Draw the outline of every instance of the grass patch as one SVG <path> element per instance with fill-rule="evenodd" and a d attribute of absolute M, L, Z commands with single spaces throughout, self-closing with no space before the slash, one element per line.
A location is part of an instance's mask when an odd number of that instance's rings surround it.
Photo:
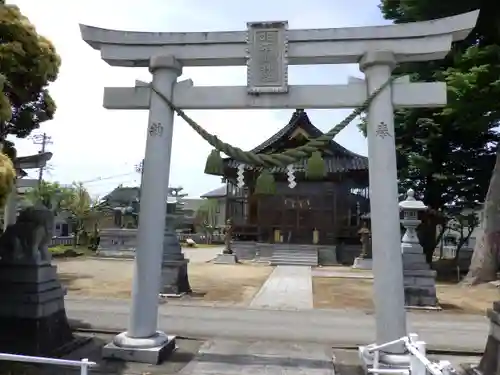
<path fill-rule="evenodd" d="M 373 303 L 372 299 L 373 295 L 372 289 L 373 285 L 373 280 L 346 278 L 338 277 L 313 277 L 313 299 L 315 308 L 332 309 L 355 309 L 370 312 L 374 311 Z M 466 287 L 456 284 L 443 283 L 437 282 L 436 286 L 438 302 L 444 312 L 470 314 L 484 315 L 487 308 L 491 307 L 493 302 L 498 300 L 499 294 L 498 288 L 489 284 L 480 285 L 471 287 Z"/>
<path fill-rule="evenodd" d="M 81 246 L 77 246 L 75 249 L 72 245 L 58 245 L 49 248 L 49 251 L 54 258 L 70 258 L 87 255 L 91 255 L 94 253 L 93 251 Z"/>
<path fill-rule="evenodd" d="M 272 267 L 242 263 L 235 265 L 219 265 L 211 263 L 189 263 L 188 268 L 189 281 L 194 292 L 192 298 L 186 298 L 185 301 L 200 302 L 248 305 L 272 271 Z M 65 260 L 58 263 L 58 273 L 61 281 L 67 289 L 70 296 L 81 296 L 103 298 L 130 298 L 134 266 L 133 262 L 125 261 L 113 261 L 91 258 Z"/>

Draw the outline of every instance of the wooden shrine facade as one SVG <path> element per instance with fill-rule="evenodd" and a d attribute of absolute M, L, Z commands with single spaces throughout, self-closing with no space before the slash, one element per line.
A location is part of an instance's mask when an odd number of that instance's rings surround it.
<path fill-rule="evenodd" d="M 361 226 L 361 215 L 369 211 L 368 182 L 368 159 L 346 149 L 332 140 L 323 151 L 327 172 L 326 177 L 320 181 L 312 181 L 305 179 L 304 168 L 305 160 L 294 165 L 297 185 L 293 189 L 288 186 L 287 171 L 283 168 L 276 168 L 272 170 L 276 180 L 277 191 L 275 195 L 257 195 L 253 193 L 256 179 L 259 174 L 250 168 L 245 170 L 245 186 L 239 189 L 236 182 L 238 162 L 229 158 L 224 160 L 224 175 L 227 185 L 226 208 L 226 218 L 232 219 L 234 227 L 233 234 L 235 239 L 273 243 L 314 244 L 359 244 L 358 230 Z M 278 152 L 304 144 L 310 139 L 320 136 L 322 132 L 311 123 L 306 113 L 302 110 L 296 110 L 288 125 L 262 144 L 251 151 L 258 153 Z"/>

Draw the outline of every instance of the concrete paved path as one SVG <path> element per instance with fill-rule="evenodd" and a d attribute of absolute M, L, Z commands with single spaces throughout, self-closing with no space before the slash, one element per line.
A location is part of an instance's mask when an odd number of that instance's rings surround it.
<path fill-rule="evenodd" d="M 332 345 L 360 345 L 373 342 L 375 335 L 375 317 L 358 310 L 301 310 L 291 311 L 281 310 L 251 309 L 239 307 L 224 308 L 220 307 L 182 306 L 166 303 L 159 307 L 159 329 L 172 334 L 194 338 L 217 338 L 259 340 L 276 340 L 318 343 Z M 428 344 L 429 348 L 448 350 L 483 351 L 489 329 L 489 322 L 485 317 L 478 315 L 452 314 L 441 312 L 407 312 L 408 331 L 417 333 Z M 128 324 L 130 307 L 130 300 L 98 299 L 79 299 L 72 297 L 66 297 L 66 310 L 69 318 L 77 325 L 117 331 L 125 331 Z"/>
<path fill-rule="evenodd" d="M 346 270 L 339 267 L 337 270 L 333 269 L 322 269 L 320 268 L 312 270 L 312 277 L 338 278 L 342 278 L 363 279 L 373 279 L 373 275 L 371 272 L 359 271 L 351 270 L 353 271 Z"/>
<path fill-rule="evenodd" d="M 254 375 L 300 375 L 304 374 L 313 375 L 335 375 L 332 357 L 332 350 L 328 346 L 315 344 L 300 344 L 296 342 L 244 341 L 218 339 L 208 341 L 202 345 L 198 354 L 185 368 L 180 371 L 178 375 L 197 375 L 206 374 L 233 375 L 237 374 Z"/>
<path fill-rule="evenodd" d="M 186 248 L 188 247 L 182 249 L 184 254 L 186 258 L 190 260 L 191 263 L 205 263 L 210 261 L 216 258 L 218 254 L 222 253 L 224 246 L 220 245 L 222 246 L 218 246 L 203 248 L 204 247 L 196 248 Z"/>
<path fill-rule="evenodd" d="M 284 310 L 300 310 L 313 308 L 313 296 L 312 287 L 311 268 L 303 266 L 277 266 L 263 285 L 250 304 L 250 308 L 264 308 Z"/>

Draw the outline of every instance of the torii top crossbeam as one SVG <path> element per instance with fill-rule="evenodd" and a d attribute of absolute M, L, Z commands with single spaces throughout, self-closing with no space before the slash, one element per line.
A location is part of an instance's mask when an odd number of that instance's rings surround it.
<path fill-rule="evenodd" d="M 287 30 L 284 40 L 288 46 L 286 53 L 287 62 L 291 65 L 357 63 L 365 52 L 371 50 L 392 50 L 398 62 L 435 60 L 443 58 L 449 52 L 452 41 L 462 40 L 467 36 L 476 23 L 479 14 L 479 10 L 437 20 L 393 25 L 362 27 L 318 29 Z M 82 39 L 95 49 L 100 50 L 102 59 L 114 66 L 133 67 L 148 67 L 151 56 L 157 54 L 161 48 L 162 53 L 174 56 L 185 66 L 227 66 L 246 65 L 248 57 L 248 31 L 172 33 L 168 32 L 135 32 L 104 29 L 80 24 Z M 287 27 L 287 22 L 265 22 L 269 26 L 281 24 Z M 254 24 L 248 23 L 249 30 Z"/>

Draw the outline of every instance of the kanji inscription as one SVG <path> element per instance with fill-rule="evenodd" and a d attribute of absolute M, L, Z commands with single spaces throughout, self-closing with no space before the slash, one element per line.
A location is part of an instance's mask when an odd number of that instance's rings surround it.
<path fill-rule="evenodd" d="M 383 139 L 387 137 L 392 137 L 391 133 L 389 132 L 388 125 L 384 122 L 382 122 L 378 124 L 375 132 L 377 137 L 378 137 Z"/>
<path fill-rule="evenodd" d="M 247 70 L 248 92 L 252 93 L 274 93 L 287 92 L 288 88 L 287 78 L 287 50 L 288 46 L 286 36 L 287 22 L 271 22 L 267 23 L 248 23 Z"/>
<path fill-rule="evenodd" d="M 158 122 L 154 122 L 150 125 L 149 130 L 149 132 L 150 136 L 154 136 L 154 137 L 158 136 L 162 136 L 164 131 L 164 128 L 162 124 Z"/>

